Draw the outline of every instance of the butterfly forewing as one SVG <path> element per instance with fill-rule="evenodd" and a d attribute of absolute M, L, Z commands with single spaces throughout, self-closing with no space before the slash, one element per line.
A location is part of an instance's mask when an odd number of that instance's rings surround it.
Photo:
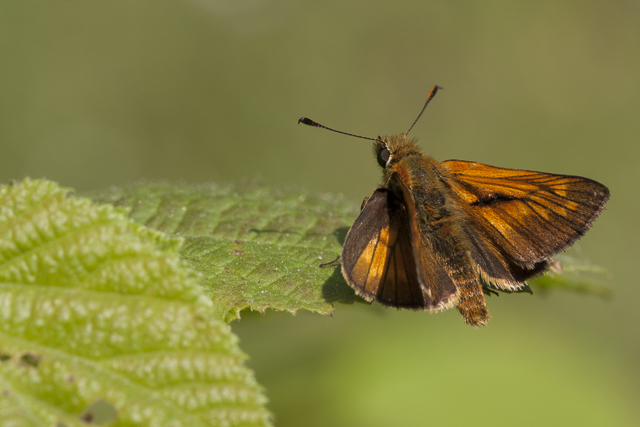
<path fill-rule="evenodd" d="M 400 202 L 387 189 L 378 189 L 372 194 L 346 237 L 341 259 L 343 275 L 358 294 L 369 300 L 377 300 L 383 304 L 411 308 L 424 308 L 424 297 L 417 278 L 416 267 L 412 253 L 406 211 Z"/>
<path fill-rule="evenodd" d="M 600 183 L 587 178 L 494 167 L 474 162 L 453 160 L 444 162 L 442 166 L 451 173 L 450 186 L 452 191 L 459 199 L 465 214 L 471 218 L 475 228 L 485 236 L 500 250 L 522 267 L 535 272 L 543 271 L 546 259 L 569 246 L 588 230 L 610 196 L 608 189 Z M 526 271 L 521 275 L 528 276 Z"/>
<path fill-rule="evenodd" d="M 384 305 L 416 309 L 440 310 L 452 306 L 456 295 L 456 287 L 443 269 L 426 250 L 420 246 L 420 239 L 413 239 L 409 214 L 406 206 L 400 199 L 387 189 L 377 189 L 369 199 L 346 237 L 341 259 L 343 275 L 356 292 L 368 300 L 375 300 Z M 422 248 L 416 253 L 413 247 Z"/>

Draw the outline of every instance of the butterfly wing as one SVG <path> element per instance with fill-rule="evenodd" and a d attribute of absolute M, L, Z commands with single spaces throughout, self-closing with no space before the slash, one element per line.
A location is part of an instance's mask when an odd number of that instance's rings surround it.
<path fill-rule="evenodd" d="M 587 231 L 602 210 L 605 202 L 609 199 L 609 190 L 603 185 L 591 179 L 575 176 L 551 174 L 522 170 L 500 168 L 473 162 L 451 160 L 442 163 L 442 167 L 450 173 L 449 183 L 451 192 L 455 197 L 458 208 L 464 211 L 467 221 L 463 227 L 478 251 L 485 251 L 486 256 L 493 257 L 498 253 L 503 256 L 503 262 L 517 283 L 546 270 L 548 258 L 567 248 Z M 471 249 L 472 257 L 482 268 L 480 256 Z"/>
<path fill-rule="evenodd" d="M 420 247 L 421 241 L 411 228 L 418 229 L 406 203 L 388 189 L 378 188 L 370 197 L 346 237 L 341 258 L 343 275 L 351 287 L 360 295 L 369 301 L 375 300 L 385 305 L 401 308 L 440 310 L 452 306 L 457 296 L 457 289 L 445 271 L 425 249 Z"/>

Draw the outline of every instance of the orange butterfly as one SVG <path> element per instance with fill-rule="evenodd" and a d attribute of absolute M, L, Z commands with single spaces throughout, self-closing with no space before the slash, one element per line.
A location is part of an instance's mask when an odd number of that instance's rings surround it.
<path fill-rule="evenodd" d="M 542 274 L 549 268 L 549 258 L 570 246 L 589 229 L 609 198 L 609 189 L 605 186 L 588 178 L 495 167 L 474 162 L 451 160 L 440 163 L 428 156 L 407 136 L 439 88 L 435 86 L 430 92 L 422 110 L 407 132 L 389 137 L 368 138 L 334 130 L 305 117 L 299 119 L 300 123 L 374 141 L 374 148 L 378 163 L 383 169 L 383 184 L 364 202 L 359 216 L 347 234 L 341 257 L 342 272 L 348 284 L 367 301 L 377 301 L 386 306 L 433 311 L 440 311 L 456 306 L 468 325 L 485 326 L 490 317 L 483 293 L 494 290 L 517 291 L 526 289 L 526 280 Z"/>

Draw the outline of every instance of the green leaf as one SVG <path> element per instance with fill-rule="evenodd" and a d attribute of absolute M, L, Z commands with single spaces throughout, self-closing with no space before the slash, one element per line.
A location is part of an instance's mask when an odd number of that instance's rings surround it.
<path fill-rule="evenodd" d="M 202 292 L 194 273 L 184 266 L 176 251 L 181 241 L 133 223 L 121 210 L 108 205 L 96 206 L 86 199 L 72 197 L 52 182 L 26 180 L 19 184 L 0 187 L 0 419 L 4 425 L 84 426 L 88 423 L 112 425 L 201 426 L 264 426 L 270 424 L 264 397 L 250 370 L 244 366 L 245 358 L 228 326 L 211 316 L 211 302 Z"/>
<path fill-rule="evenodd" d="M 203 274 L 203 287 L 213 303 L 217 316 L 228 321 L 239 318 L 239 312 L 246 308 L 262 311 L 269 308 L 294 312 L 301 308 L 328 315 L 332 312 L 332 301 L 350 303 L 360 300 L 342 278 L 338 264 L 325 267 L 319 265 L 339 258 L 343 239 L 358 211 L 357 206 L 338 196 L 309 194 L 291 189 L 259 186 L 255 184 L 221 185 L 176 185 L 153 183 L 91 194 L 94 200 L 129 208 L 131 217 L 139 223 L 186 239 L 181 251 L 184 259 L 197 271 Z"/>
<path fill-rule="evenodd" d="M 613 292 L 610 286 L 610 278 L 607 270 L 601 267 L 592 264 L 587 261 L 565 254 L 558 254 L 553 261 L 551 270 L 546 274 L 530 282 L 542 291 L 546 291 L 554 289 L 561 289 L 581 293 L 594 295 L 607 298 L 612 296 Z"/>

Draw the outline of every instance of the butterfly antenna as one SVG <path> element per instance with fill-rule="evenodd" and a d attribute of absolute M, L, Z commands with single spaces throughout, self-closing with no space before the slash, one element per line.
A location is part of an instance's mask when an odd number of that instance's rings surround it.
<path fill-rule="evenodd" d="M 406 136 L 412 129 L 425 110 L 427 106 L 436 94 L 439 89 L 443 89 L 442 87 L 435 85 L 437 86 L 433 86 L 429 93 L 425 103 L 421 111 L 417 117 L 409 128 L 404 134 Z"/>
<path fill-rule="evenodd" d="M 333 132 L 359 138 L 376 141 L 379 139 L 377 138 L 372 138 L 354 134 L 349 133 L 336 130 L 325 126 L 317 122 L 306 117 L 302 117 L 298 120 L 298 124 L 302 123 L 306 125 L 325 129 Z"/>

